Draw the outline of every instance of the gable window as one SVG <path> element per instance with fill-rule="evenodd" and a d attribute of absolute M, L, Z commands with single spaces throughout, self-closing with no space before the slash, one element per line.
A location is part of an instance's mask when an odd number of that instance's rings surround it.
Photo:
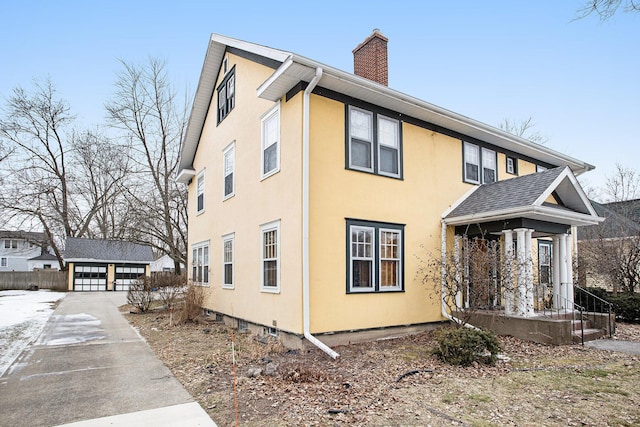
<path fill-rule="evenodd" d="M 348 129 L 347 168 L 383 175 L 401 178 L 401 144 L 400 125 L 399 121 L 380 114 L 349 105 L 348 110 Z"/>
<path fill-rule="evenodd" d="M 218 100 L 217 103 L 217 117 L 218 125 L 231 111 L 235 105 L 235 65 L 226 75 L 217 89 Z"/>
<path fill-rule="evenodd" d="M 262 267 L 262 271 L 261 290 L 271 292 L 279 292 L 280 284 L 280 221 L 275 221 L 261 226 Z"/>
<path fill-rule="evenodd" d="M 347 243 L 348 247 L 347 266 L 347 293 L 398 291 L 403 290 L 403 238 L 404 226 L 400 225 L 357 220 L 347 220 Z"/>
<path fill-rule="evenodd" d="M 222 237 L 223 239 L 223 288 L 234 288 L 234 233 Z"/>
<path fill-rule="evenodd" d="M 204 242 L 192 246 L 192 281 L 196 284 L 205 286 L 209 285 L 209 242 Z"/>
<path fill-rule="evenodd" d="M 264 116 L 262 120 L 262 148 L 261 152 L 262 162 L 262 179 L 267 178 L 280 170 L 280 146 L 279 142 L 280 138 L 280 107 L 279 102 L 275 107 Z"/>
<path fill-rule="evenodd" d="M 235 155 L 235 143 L 231 143 L 225 150 L 223 153 L 223 170 L 224 178 L 223 176 L 224 188 L 224 199 L 228 198 L 234 195 L 235 188 L 234 183 Z"/>
<path fill-rule="evenodd" d="M 2 257 L 1 259 L 0 257 L 0 267 L 7 267 L 8 263 L 8 261 L 6 257 Z"/>
<path fill-rule="evenodd" d="M 510 174 L 517 175 L 517 158 L 509 156 L 507 156 L 506 159 L 506 172 Z"/>
<path fill-rule="evenodd" d="M 199 214 L 203 212 L 205 208 L 205 193 L 204 195 L 205 187 L 205 171 L 203 170 L 198 174 L 196 187 L 197 199 L 197 206 L 196 213 Z"/>
<path fill-rule="evenodd" d="M 481 149 L 478 145 L 465 142 L 463 144 L 463 156 L 464 160 L 463 173 L 465 182 L 476 184 L 487 184 L 497 181 L 497 160 L 495 151 L 485 148 Z"/>

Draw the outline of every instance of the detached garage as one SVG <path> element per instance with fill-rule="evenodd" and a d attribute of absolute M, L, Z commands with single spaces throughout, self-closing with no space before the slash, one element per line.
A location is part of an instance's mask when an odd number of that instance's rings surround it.
<path fill-rule="evenodd" d="M 65 258 L 68 268 L 68 289 L 76 291 L 127 291 L 130 285 L 141 276 L 150 275 L 150 264 L 153 260 L 152 250 L 149 246 L 120 241 L 97 239 L 67 238 L 65 248 Z"/>

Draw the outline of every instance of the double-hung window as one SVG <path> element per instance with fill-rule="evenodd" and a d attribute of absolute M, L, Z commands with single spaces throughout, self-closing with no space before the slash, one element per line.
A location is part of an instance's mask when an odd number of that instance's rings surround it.
<path fill-rule="evenodd" d="M 348 249 L 347 264 L 347 293 L 398 291 L 403 290 L 403 239 L 404 225 L 381 223 L 357 220 L 347 220 Z"/>
<path fill-rule="evenodd" d="M 401 133 L 399 121 L 377 113 L 353 106 L 348 106 L 348 126 L 347 137 L 348 141 L 347 154 L 347 168 L 367 172 L 399 178 L 401 177 Z"/>
<path fill-rule="evenodd" d="M 234 286 L 234 233 L 222 237 L 223 245 L 222 251 L 223 255 L 223 288 L 227 288 L 232 289 Z"/>
<path fill-rule="evenodd" d="M 17 249 L 18 245 L 18 240 L 17 240 L 8 239 L 4 241 L 4 248 L 7 249 Z"/>
<path fill-rule="evenodd" d="M 539 272 L 538 270 L 539 282 L 541 284 L 551 284 L 551 266 L 552 250 L 552 246 L 551 242 L 547 241 L 539 241 L 538 246 L 538 264 Z"/>
<path fill-rule="evenodd" d="M 231 143 L 223 152 L 223 180 L 224 190 L 223 189 L 224 198 L 222 199 L 226 199 L 234 195 L 235 189 L 234 173 L 235 165 L 235 143 Z"/>
<path fill-rule="evenodd" d="M 463 148 L 464 168 L 463 172 L 464 176 L 464 181 L 473 184 L 487 184 L 497 181 L 497 160 L 495 151 L 485 148 L 481 148 L 477 145 L 467 142 L 463 142 Z"/>
<path fill-rule="evenodd" d="M 280 287 L 280 221 L 275 221 L 261 226 L 262 269 L 261 286 L 262 291 L 279 293 Z"/>
<path fill-rule="evenodd" d="M 203 242 L 192 246 L 192 281 L 196 284 L 205 286 L 209 286 L 209 242 Z"/>
<path fill-rule="evenodd" d="M 218 100 L 217 103 L 217 117 L 218 125 L 231 111 L 235 105 L 235 67 L 233 67 L 225 76 L 217 89 Z"/>
<path fill-rule="evenodd" d="M 6 257 L 2 257 L 1 259 L 0 257 L 0 267 L 7 267 L 8 263 L 7 261 L 8 261 Z"/>
<path fill-rule="evenodd" d="M 202 213 L 205 208 L 205 171 L 203 170 L 197 175 L 196 188 L 197 199 L 196 206 L 197 204 L 196 213 L 198 214 Z"/>
<path fill-rule="evenodd" d="M 280 170 L 280 104 L 278 103 L 275 107 L 266 114 L 262 119 L 262 147 L 261 152 L 262 168 L 261 175 L 263 179 L 274 174 Z"/>

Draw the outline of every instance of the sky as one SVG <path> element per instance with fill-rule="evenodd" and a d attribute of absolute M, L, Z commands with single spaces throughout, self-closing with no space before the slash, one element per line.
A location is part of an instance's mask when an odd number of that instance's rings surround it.
<path fill-rule="evenodd" d="M 0 29 L 0 106 L 16 87 L 30 88 L 34 80 L 50 79 L 77 116 L 77 125 L 90 128 L 106 123 L 104 105 L 112 96 L 117 73 L 122 69 L 121 61 L 143 65 L 149 58 L 162 59 L 178 92 L 194 96 L 211 32 L 296 53 L 345 71 L 353 72 L 353 49 L 377 28 L 389 39 L 389 87 L 496 127 L 507 118 L 518 123 L 532 117 L 535 129 L 549 139 L 546 146 L 596 166 L 596 170 L 586 174 L 580 179 L 587 187 L 598 188 L 614 173 L 616 163 L 636 169 L 640 145 L 640 13 L 620 13 L 602 23 L 597 15 L 575 19 L 587 0 L 540 0 L 358 1 L 210 1 L 118 0 L 70 1 L 1 0 L 4 19 Z"/>

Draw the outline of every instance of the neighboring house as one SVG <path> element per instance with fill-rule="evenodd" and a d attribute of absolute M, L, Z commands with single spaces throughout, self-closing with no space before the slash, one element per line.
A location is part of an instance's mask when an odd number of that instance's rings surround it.
<path fill-rule="evenodd" d="M 47 254 L 48 242 L 45 233 L 39 232 L 13 231 L 0 231 L 0 272 L 5 271 L 30 271 L 34 269 L 29 265 L 31 259 Z M 51 264 L 57 268 L 57 259 Z"/>
<path fill-rule="evenodd" d="M 44 254 L 28 259 L 28 265 L 29 271 L 44 269 L 48 269 L 59 270 L 59 264 L 58 260 L 56 256 L 49 253 L 44 253 Z"/>
<path fill-rule="evenodd" d="M 370 338 L 425 327 L 448 318 L 439 298 L 440 283 L 422 283 L 420 258 L 435 257 L 455 247 L 455 237 L 465 234 L 503 241 L 505 256 L 526 257 L 540 238 L 554 248 L 555 265 L 546 264 L 560 295 L 570 298 L 572 227 L 599 223 L 599 219 L 574 176 L 593 169 L 592 165 L 387 87 L 387 39 L 376 31 L 354 50 L 355 75 L 292 53 L 215 34 L 210 40 L 182 148 L 178 181 L 188 184 L 189 218 L 189 278 L 206 288 L 205 307 L 224 316 L 238 326 L 279 336 L 287 346 L 303 346 L 303 337 L 335 357 L 336 353 L 325 345 L 355 340 L 358 335 Z M 530 296 L 533 286 L 533 267 L 518 271 L 515 296 L 503 297 L 508 314 L 531 316 Z"/>
<path fill-rule="evenodd" d="M 129 285 L 142 276 L 150 276 L 150 264 L 153 260 L 152 250 L 150 246 L 121 241 L 97 239 L 67 238 L 65 246 L 65 260 L 67 264 L 69 274 L 68 279 L 68 289 L 78 291 L 128 291 Z"/>
<path fill-rule="evenodd" d="M 173 259 L 168 255 L 166 254 L 154 260 L 150 265 L 150 272 L 175 272 L 175 263 Z M 184 264 L 181 264 L 181 268 L 184 269 Z"/>

